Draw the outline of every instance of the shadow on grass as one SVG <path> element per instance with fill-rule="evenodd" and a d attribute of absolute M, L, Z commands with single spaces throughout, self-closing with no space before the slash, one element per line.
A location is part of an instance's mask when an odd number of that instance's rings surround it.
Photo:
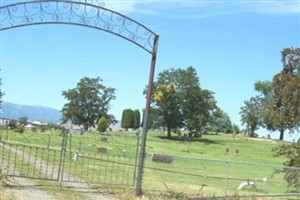
<path fill-rule="evenodd" d="M 221 142 L 212 140 L 206 138 L 198 137 L 196 137 L 188 138 L 187 141 L 183 141 L 179 138 L 181 137 L 175 136 L 170 137 L 172 138 L 168 138 L 167 136 L 161 135 L 163 136 L 157 136 L 157 138 L 165 140 L 174 141 L 176 141 L 184 144 L 185 143 L 197 142 L 202 143 L 206 145 L 214 144 L 218 144 Z"/>

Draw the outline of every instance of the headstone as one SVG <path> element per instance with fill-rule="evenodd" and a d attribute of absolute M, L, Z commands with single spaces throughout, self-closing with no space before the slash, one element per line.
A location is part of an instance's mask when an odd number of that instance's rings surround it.
<path fill-rule="evenodd" d="M 237 150 L 239 149 L 235 150 L 235 156 L 238 156 L 239 154 L 239 150 Z"/>
<path fill-rule="evenodd" d="M 228 155 L 229 153 L 229 148 L 226 148 L 225 151 L 225 155 Z"/>
<path fill-rule="evenodd" d="M 108 138 L 106 137 L 101 137 L 101 142 L 108 142 Z"/>
<path fill-rule="evenodd" d="M 169 155 L 159 154 L 153 154 L 152 156 L 152 160 L 153 162 L 164 163 L 168 164 L 172 162 L 173 160 L 173 156 Z"/>
<path fill-rule="evenodd" d="M 188 140 L 188 135 L 186 134 L 182 135 L 184 136 L 180 136 L 180 141 L 183 142 L 187 142 Z"/>
<path fill-rule="evenodd" d="M 107 148 L 103 147 L 98 147 L 97 149 L 100 154 L 107 154 Z"/>

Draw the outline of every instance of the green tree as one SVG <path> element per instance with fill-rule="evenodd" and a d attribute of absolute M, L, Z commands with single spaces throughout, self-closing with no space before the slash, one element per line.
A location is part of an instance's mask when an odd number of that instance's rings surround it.
<path fill-rule="evenodd" d="M 98 121 L 97 126 L 97 130 L 100 132 L 105 132 L 108 126 L 108 122 L 105 116 L 102 116 Z"/>
<path fill-rule="evenodd" d="M 217 108 L 213 115 L 211 123 L 211 131 L 218 133 L 220 132 L 227 133 L 232 133 L 233 131 L 233 126 L 231 120 L 229 116 L 226 112 L 219 108 Z"/>
<path fill-rule="evenodd" d="M 134 130 L 135 129 L 139 129 L 140 127 L 141 121 L 140 123 L 141 117 L 140 116 L 140 112 L 137 108 L 136 110 L 134 110 L 133 125 Z"/>
<path fill-rule="evenodd" d="M 25 116 L 19 118 L 19 123 L 24 126 L 27 125 L 28 121 L 28 118 Z"/>
<path fill-rule="evenodd" d="M 115 117 L 115 116 L 111 114 L 107 114 L 106 116 L 108 123 L 108 125 L 112 124 L 116 124 L 118 122 Z"/>
<path fill-rule="evenodd" d="M 150 111 L 148 117 L 148 129 L 158 129 L 162 127 L 163 127 L 163 121 L 162 116 L 158 113 L 160 113 L 158 109 L 159 108 L 154 107 L 150 107 Z M 144 118 L 144 108 L 143 110 L 143 116 L 141 125 L 143 126 Z"/>
<path fill-rule="evenodd" d="M 11 120 L 9 120 L 8 127 L 12 130 L 16 129 L 17 127 L 17 121 L 13 119 Z"/>
<path fill-rule="evenodd" d="M 162 118 L 163 124 L 167 131 L 167 137 L 171 139 L 171 131 L 174 131 L 184 127 L 189 131 L 189 136 L 201 134 L 209 121 L 211 116 L 210 113 L 216 106 L 212 92 L 208 90 L 203 90 L 200 86 L 199 80 L 196 71 L 193 67 L 189 67 L 186 69 L 173 69 L 166 70 L 159 74 L 157 80 L 154 84 L 154 89 L 152 107 L 158 110 L 159 114 Z"/>
<path fill-rule="evenodd" d="M 275 110 L 273 106 L 274 104 L 274 91 L 272 86 L 272 82 L 268 81 L 257 81 L 255 84 L 255 90 L 260 93 L 259 97 L 260 99 L 262 108 L 261 113 L 261 126 L 265 128 L 270 131 L 274 131 L 278 130 L 280 134 L 279 139 L 282 140 L 284 139 L 284 133 L 286 129 L 287 131 L 287 127 L 283 119 L 284 118 L 282 110 L 278 109 L 279 110 Z"/>
<path fill-rule="evenodd" d="M 240 116 L 241 114 L 241 121 L 243 125 L 246 125 L 246 128 L 250 137 L 254 137 L 255 135 L 255 129 L 256 131 L 261 123 L 261 112 L 262 108 L 260 99 L 257 95 L 256 97 L 251 97 L 250 100 L 244 101 L 244 103 L 245 105 L 241 107 Z"/>
<path fill-rule="evenodd" d="M 232 132 L 235 134 L 239 134 L 240 133 L 240 129 L 238 125 L 233 123 L 232 126 Z"/>
<path fill-rule="evenodd" d="M 124 109 L 122 114 L 121 127 L 127 130 L 127 129 L 132 128 L 133 128 L 134 124 L 134 111 L 131 109 Z"/>
<path fill-rule="evenodd" d="M 115 89 L 110 87 L 106 87 L 103 83 L 102 79 L 98 78 L 93 78 L 83 77 L 77 84 L 76 88 L 67 90 L 62 92 L 62 94 L 69 102 L 65 104 L 62 110 L 63 116 L 63 122 L 70 120 L 74 124 L 79 125 L 83 125 L 85 130 L 91 127 L 95 127 L 95 125 L 100 116 L 106 116 L 108 111 L 110 107 L 110 102 L 115 99 Z"/>
<path fill-rule="evenodd" d="M 288 160 L 284 162 L 284 166 L 285 165 L 289 167 L 296 167 L 292 169 L 290 168 L 285 168 L 281 170 L 276 171 L 276 172 L 285 174 L 284 177 L 288 184 L 288 188 L 293 187 L 299 189 L 300 187 L 300 181 L 299 176 L 300 176 L 298 168 L 300 167 L 300 140 L 296 141 L 298 142 L 288 143 L 283 143 L 279 146 L 273 149 L 274 152 L 275 150 L 275 156 L 285 156 Z"/>
<path fill-rule="evenodd" d="M 300 48 L 285 48 L 281 53 L 281 60 L 283 64 L 283 70 L 277 74 L 273 77 L 272 86 L 274 93 L 273 104 L 271 112 L 279 118 L 277 122 L 280 121 L 281 127 L 288 129 L 292 132 L 299 127 L 300 119 L 300 58 Z"/>
<path fill-rule="evenodd" d="M 280 122 L 282 127 L 286 129 L 290 130 L 291 133 L 299 127 L 300 119 L 300 52 L 300 48 L 285 48 L 281 53 L 281 58 L 283 65 L 283 70 L 277 74 L 273 77 L 272 86 L 274 94 L 273 98 L 273 102 L 271 112 L 274 116 L 279 116 L 277 120 Z M 277 156 L 285 156 L 288 160 L 284 164 L 290 167 L 300 167 L 300 139 L 296 142 L 290 143 L 284 143 L 277 147 L 275 150 Z M 284 177 L 288 184 L 288 187 L 294 187 L 299 190 L 300 186 L 299 172 L 300 171 L 286 168 L 281 171 L 286 174 Z"/>
<path fill-rule="evenodd" d="M 182 119 L 182 114 L 179 107 L 180 105 L 178 96 L 175 91 L 174 89 L 174 85 L 170 83 L 171 84 L 161 85 L 158 88 L 158 89 L 154 95 L 154 99 L 159 109 L 159 112 L 163 119 L 164 126 L 166 127 L 167 131 L 167 137 L 171 139 L 171 133 L 172 129 L 176 129 L 180 127 L 181 127 Z"/>

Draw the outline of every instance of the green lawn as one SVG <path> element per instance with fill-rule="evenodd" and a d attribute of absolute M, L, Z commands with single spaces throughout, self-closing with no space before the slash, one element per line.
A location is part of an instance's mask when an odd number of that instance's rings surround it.
<path fill-rule="evenodd" d="M 281 165 L 284 161 L 284 158 L 280 157 L 274 157 L 273 154 L 272 149 L 281 143 L 278 141 L 267 139 L 251 138 L 245 137 L 242 135 L 238 135 L 234 137 L 232 134 L 221 134 L 217 135 L 213 134 L 203 135 L 202 138 L 191 138 L 190 141 L 183 143 L 178 141 L 177 136 L 174 136 L 174 140 L 168 140 L 164 134 L 156 132 L 149 132 L 147 142 L 147 152 L 158 152 L 175 154 L 208 158 L 221 159 L 229 160 L 233 161 L 254 162 L 268 164 L 277 164 Z M 236 150 L 239 150 L 239 156 L 234 155 Z M 229 149 L 229 153 L 225 155 L 226 149 L 227 148 Z"/>

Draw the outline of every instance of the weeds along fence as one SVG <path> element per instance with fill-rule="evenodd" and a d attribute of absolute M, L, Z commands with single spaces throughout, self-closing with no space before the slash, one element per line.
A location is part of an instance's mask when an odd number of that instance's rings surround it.
<path fill-rule="evenodd" d="M 146 154 L 143 184 L 144 189 L 148 190 L 163 191 L 168 190 L 172 191 L 188 193 L 195 196 L 223 196 L 246 195 L 270 196 L 271 195 L 278 196 L 282 195 L 291 196 L 300 196 L 300 191 L 295 188 L 288 188 L 287 180 L 297 182 L 300 175 L 300 168 L 290 168 L 279 165 L 271 165 L 254 163 L 238 162 L 214 159 L 208 159 L 196 157 L 190 157 L 157 153 Z"/>

